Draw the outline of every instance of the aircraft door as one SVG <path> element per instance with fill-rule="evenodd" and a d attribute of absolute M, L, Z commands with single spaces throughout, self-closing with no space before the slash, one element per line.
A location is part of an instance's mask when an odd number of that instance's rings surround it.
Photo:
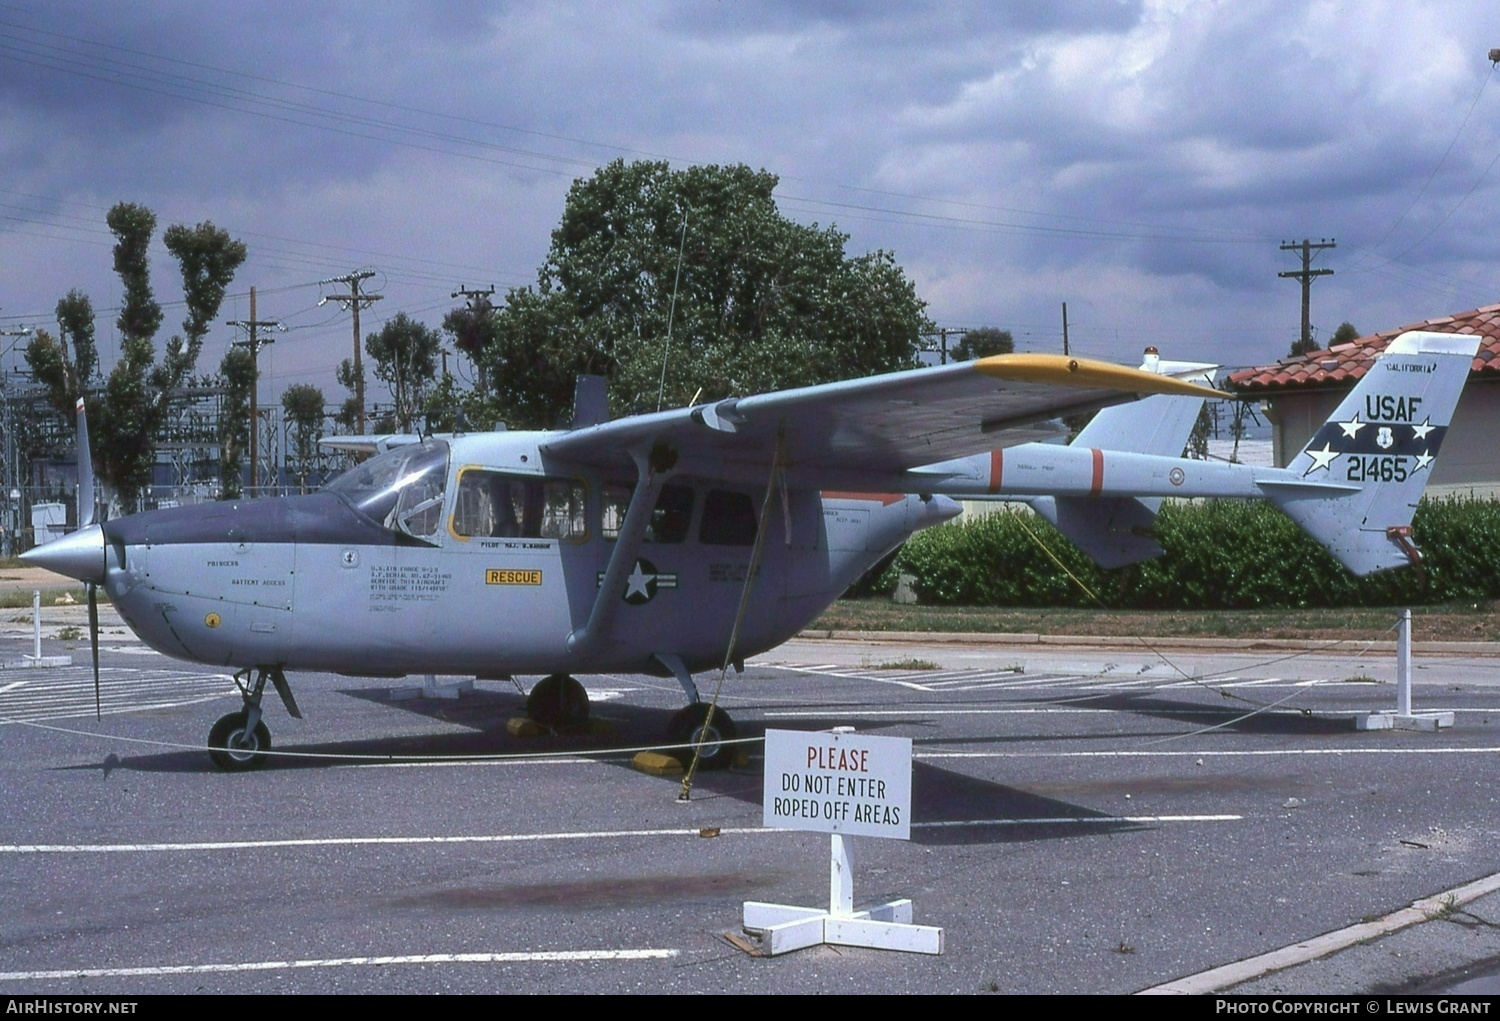
<path fill-rule="evenodd" d="M 594 577 L 588 547 L 588 483 L 582 478 L 501 471 L 475 467 L 459 471 L 456 497 L 444 540 L 443 569 L 454 596 L 443 608 L 442 632 L 454 638 L 451 654 L 467 663 L 466 671 L 482 676 L 552 670 L 571 630 L 569 605 L 587 595 L 583 581 Z"/>

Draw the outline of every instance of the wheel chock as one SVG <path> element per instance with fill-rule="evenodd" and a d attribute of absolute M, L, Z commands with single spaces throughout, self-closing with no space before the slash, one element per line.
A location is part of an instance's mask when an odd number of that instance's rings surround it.
<path fill-rule="evenodd" d="M 683 767 L 681 763 L 675 756 L 653 751 L 644 751 L 636 754 L 632 761 L 632 767 L 651 776 L 676 776 L 683 774 Z"/>

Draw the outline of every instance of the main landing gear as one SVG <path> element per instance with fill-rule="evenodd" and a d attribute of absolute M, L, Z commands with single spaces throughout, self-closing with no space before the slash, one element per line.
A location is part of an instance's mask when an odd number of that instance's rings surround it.
<path fill-rule="evenodd" d="M 686 669 L 676 657 L 660 657 L 669 670 L 682 682 L 692 703 L 672 715 L 666 729 L 667 740 L 674 748 L 672 753 L 686 765 L 690 763 L 701 741 L 700 768 L 715 770 L 727 768 L 733 763 L 736 732 L 735 724 L 726 711 L 698 701 L 698 692 Z M 587 723 L 590 709 L 587 691 L 574 677 L 564 674 L 552 674 L 539 681 L 527 696 L 526 709 L 528 716 L 537 723 L 552 729 L 579 729 Z"/>
<path fill-rule="evenodd" d="M 700 768 L 711 770 L 726 769 L 733 763 L 734 747 L 731 743 L 736 737 L 736 728 L 728 713 L 707 703 L 692 703 L 675 714 L 668 723 L 667 734 L 672 744 L 679 746 L 674 753 L 686 765 L 690 764 L 701 743 Z"/>
<path fill-rule="evenodd" d="M 563 674 L 552 674 L 544 678 L 534 686 L 527 698 L 526 709 L 531 719 L 544 726 L 554 728 L 582 727 L 587 721 L 589 713 L 589 702 L 586 690 L 573 676 Z"/>
<path fill-rule="evenodd" d="M 725 710 L 703 702 L 690 671 L 682 659 L 675 654 L 657 653 L 651 656 L 659 668 L 677 679 L 689 701 L 688 705 L 672 716 L 667 727 L 668 740 L 677 747 L 673 753 L 686 767 L 690 766 L 696 753 L 699 757 L 699 768 L 710 770 L 725 769 L 732 765 L 735 755 L 735 747 L 732 743 L 738 734 L 733 721 Z"/>
<path fill-rule="evenodd" d="M 244 701 L 244 709 L 220 718 L 209 731 L 208 746 L 210 758 L 215 766 L 224 772 L 240 772 L 259 768 L 264 765 L 271 746 L 270 734 L 262 719 L 261 701 L 267 679 L 272 682 L 291 716 L 301 719 L 301 713 L 294 700 L 282 669 L 278 666 L 242 670 L 233 677 Z M 245 679 L 253 672 L 255 676 L 252 683 Z"/>

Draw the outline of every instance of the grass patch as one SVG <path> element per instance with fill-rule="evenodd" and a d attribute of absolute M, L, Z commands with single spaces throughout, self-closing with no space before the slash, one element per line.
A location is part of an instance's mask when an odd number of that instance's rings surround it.
<path fill-rule="evenodd" d="M 1435 906 L 1429 908 L 1424 912 L 1429 920 L 1442 920 L 1450 918 L 1458 912 L 1455 895 L 1449 893 Z"/>
<path fill-rule="evenodd" d="M 808 627 L 815 631 L 896 631 L 993 634 L 1002 633 L 1129 637 L 1133 636 L 1372 641 L 1394 641 L 1398 608 L 1321 608 L 1298 610 L 1146 611 L 1093 610 L 1072 608 L 950 607 L 896 605 L 883 597 L 839 600 Z M 1500 617 L 1493 603 L 1462 603 L 1413 608 L 1413 638 L 1420 641 L 1500 641 Z"/>
<path fill-rule="evenodd" d="M 941 669 L 939 664 L 927 660 L 916 658 L 909 658 L 901 660 L 889 661 L 876 664 L 871 669 L 880 670 L 928 671 Z"/>
<path fill-rule="evenodd" d="M 70 593 L 76 603 L 83 603 L 86 599 L 86 590 L 82 585 L 58 588 L 40 588 L 43 609 L 55 605 L 55 600 Z M 0 590 L 0 609 L 30 608 L 32 604 L 33 589 L 15 589 L 13 590 Z M 101 586 L 100 595 L 102 601 L 104 594 Z"/>

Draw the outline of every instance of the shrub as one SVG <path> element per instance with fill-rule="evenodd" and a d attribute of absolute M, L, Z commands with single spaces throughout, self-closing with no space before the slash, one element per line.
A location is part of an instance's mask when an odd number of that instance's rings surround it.
<path fill-rule="evenodd" d="M 1023 510 L 1009 510 L 924 531 L 913 537 L 896 557 L 895 570 L 915 575 L 919 599 L 928 604 L 1014 606 L 1097 606 L 1084 585 L 1110 608 L 1162 609 L 1259 608 L 1414 605 L 1500 596 L 1500 502 L 1468 498 L 1423 500 L 1414 517 L 1414 539 L 1425 556 L 1423 570 L 1400 569 L 1358 580 L 1268 503 L 1246 501 L 1166 502 L 1156 522 L 1156 536 L 1166 553 L 1155 560 L 1102 572 L 1046 521 Z"/>

